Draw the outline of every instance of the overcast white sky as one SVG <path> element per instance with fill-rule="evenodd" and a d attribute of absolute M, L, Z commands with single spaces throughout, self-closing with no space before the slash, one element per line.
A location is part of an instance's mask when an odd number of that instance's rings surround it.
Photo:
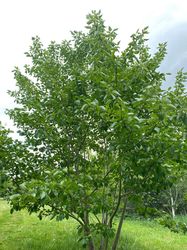
<path fill-rule="evenodd" d="M 150 43 L 153 50 L 159 42 L 168 41 L 168 55 L 162 68 L 167 71 L 176 73 L 176 68 L 187 67 L 187 0 L 94 0 L 6 0 L 2 0 L 0 3 L 0 30 L 1 34 L 0 45 L 0 120 L 5 125 L 11 128 L 12 124 L 4 113 L 5 108 L 10 108 L 13 104 L 11 99 L 6 93 L 8 89 L 13 89 L 15 85 L 12 72 L 14 66 L 23 66 L 26 62 L 24 54 L 28 49 L 31 44 L 31 37 L 38 35 L 45 45 L 52 40 L 61 41 L 64 39 L 70 39 L 70 30 L 82 30 L 85 25 L 85 17 L 93 9 L 102 11 L 106 23 L 114 28 L 118 28 L 119 39 L 123 47 L 129 42 L 129 36 L 138 29 L 146 26 L 150 26 Z"/>

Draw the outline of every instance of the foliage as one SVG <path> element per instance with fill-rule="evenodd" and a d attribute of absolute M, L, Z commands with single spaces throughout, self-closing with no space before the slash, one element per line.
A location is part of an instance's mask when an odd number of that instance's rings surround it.
<path fill-rule="evenodd" d="M 187 201 L 185 198 L 187 191 L 187 177 L 186 172 L 181 172 L 180 175 L 176 173 L 175 176 L 179 175 L 178 176 L 172 186 L 167 188 L 167 189 L 162 191 L 158 194 L 154 192 L 149 193 L 151 194 L 146 194 L 145 203 L 148 207 L 152 207 L 153 208 L 161 210 L 159 211 L 164 211 L 170 214 L 173 218 L 178 214 L 182 215 L 183 214 L 185 215 L 187 212 Z"/>
<path fill-rule="evenodd" d="M 28 151 L 23 143 L 17 140 L 13 140 L 11 136 L 12 131 L 9 130 L 4 128 L 0 122 L 0 196 L 7 197 L 18 187 L 21 182 L 19 182 L 19 180 L 23 172 L 25 173 L 25 168 L 24 170 L 23 163 L 25 167 L 26 162 L 27 164 L 29 152 Z"/>
<path fill-rule="evenodd" d="M 18 172 L 13 174 L 14 178 L 14 187 L 13 194 L 10 198 L 11 211 L 27 208 L 30 213 L 37 212 L 40 219 L 47 215 L 58 220 L 73 218 L 80 224 L 79 229 L 81 240 L 89 249 L 94 249 L 94 235 L 101 237 L 100 250 L 108 248 L 108 241 L 110 237 L 114 237 L 112 249 L 116 250 L 125 213 L 126 205 L 129 199 L 139 199 L 142 193 L 153 189 L 158 191 L 173 183 L 173 171 L 186 166 L 185 154 L 186 150 L 186 95 L 184 86 L 185 74 L 179 71 L 174 89 L 162 90 L 161 86 L 165 76 L 158 69 L 166 53 L 166 44 L 159 44 L 157 51 L 152 57 L 146 44 L 147 28 L 132 35 L 131 41 L 125 50 L 121 52 L 116 37 L 116 30 L 105 26 L 100 12 L 93 11 L 87 18 L 87 32 L 72 32 L 72 41 L 63 41 L 60 45 L 52 41 L 46 49 L 38 37 L 33 38 L 33 43 L 26 55 L 31 61 L 30 65 L 25 65 L 25 73 L 15 67 L 14 74 L 17 84 L 17 90 L 9 92 L 19 106 L 8 112 L 19 129 L 19 134 L 25 138 L 19 159 Z M 114 217 L 120 210 L 120 218 L 118 226 L 114 236 Z M 10 168 L 10 173 L 14 171 Z M 91 220 L 92 215 L 95 219 Z"/>
<path fill-rule="evenodd" d="M 157 220 L 160 224 L 168 228 L 173 232 L 178 233 L 182 233 L 186 234 L 187 232 L 187 224 L 184 222 L 180 222 L 180 221 L 178 222 L 174 220 L 171 216 L 167 215 L 162 217 Z"/>
<path fill-rule="evenodd" d="M 6 168 L 7 170 L 10 166 L 11 156 L 11 147 L 13 142 L 12 138 L 9 135 L 10 131 L 5 129 L 0 122 L 0 196 L 4 195 L 6 188 L 7 181 Z"/>

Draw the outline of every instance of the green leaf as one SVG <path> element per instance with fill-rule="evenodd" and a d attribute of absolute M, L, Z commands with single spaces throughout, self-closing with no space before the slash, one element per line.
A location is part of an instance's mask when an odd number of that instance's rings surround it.
<path fill-rule="evenodd" d="M 46 192 L 42 191 L 40 195 L 40 198 L 43 199 L 46 197 Z"/>

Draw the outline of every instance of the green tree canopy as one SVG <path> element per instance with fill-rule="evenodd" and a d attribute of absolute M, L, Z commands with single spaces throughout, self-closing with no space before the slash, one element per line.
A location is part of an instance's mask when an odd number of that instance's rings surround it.
<path fill-rule="evenodd" d="M 2 196 L 3 195 L 5 190 L 4 189 L 4 185 L 7 179 L 6 173 L 5 173 L 7 168 L 8 169 L 10 166 L 10 162 L 11 158 L 10 153 L 10 149 L 13 141 L 9 135 L 9 133 L 10 131 L 5 129 L 0 122 L 0 196 Z"/>
<path fill-rule="evenodd" d="M 156 53 L 152 56 L 146 43 L 148 33 L 147 28 L 137 32 L 131 36 L 131 41 L 125 50 L 121 52 L 116 36 L 116 30 L 105 26 L 101 13 L 93 11 L 87 18 L 86 32 L 72 32 L 72 40 L 60 43 L 52 42 L 45 48 L 38 37 L 33 38 L 33 43 L 26 55 L 31 61 L 29 65 L 25 65 L 24 72 L 15 67 L 14 74 L 17 84 L 17 90 L 9 92 L 19 106 L 9 111 L 9 114 L 19 129 L 19 134 L 25 138 L 24 144 L 27 148 L 19 159 L 20 163 L 15 180 L 14 195 L 10 197 L 12 211 L 27 208 L 29 212 L 37 212 L 39 217 L 48 216 L 55 217 L 59 220 L 70 217 L 78 221 L 82 243 L 90 249 L 109 249 L 108 238 L 113 237 L 112 250 L 116 249 L 125 212 L 127 200 L 138 198 L 142 193 L 153 189 L 159 191 L 172 183 L 172 171 L 186 165 L 186 127 L 187 123 L 186 108 L 185 75 L 181 70 L 178 74 L 174 89 L 162 90 L 161 86 L 166 76 L 159 72 L 159 67 L 166 53 L 166 44 L 159 44 Z M 113 221 L 117 212 L 120 213 L 119 226 L 114 234 Z M 100 247 L 94 240 L 95 233 L 101 236 Z M 92 215 L 95 219 L 91 220 Z"/>

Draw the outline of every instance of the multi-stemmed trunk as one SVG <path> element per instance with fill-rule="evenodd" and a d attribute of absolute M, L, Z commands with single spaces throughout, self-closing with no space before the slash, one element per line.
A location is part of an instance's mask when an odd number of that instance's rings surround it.
<path fill-rule="evenodd" d="M 108 237 L 106 237 L 102 236 L 101 238 L 100 247 L 99 245 L 99 250 L 107 250 L 108 248 Z M 103 212 L 102 217 L 102 223 L 105 225 L 109 224 L 108 223 L 108 214 L 105 212 Z"/>
<path fill-rule="evenodd" d="M 113 241 L 111 250 L 116 250 L 119 242 L 121 231 L 125 215 L 126 206 L 126 202 L 124 200 L 124 204 L 122 210 L 122 211 L 119 222 L 117 230 Z M 84 236 L 89 237 L 88 243 L 87 245 L 87 249 L 90 250 L 95 250 L 94 242 L 92 237 L 90 235 L 90 231 L 89 224 L 84 226 Z M 99 250 L 108 250 L 109 237 L 102 237 L 99 248 Z"/>
<path fill-rule="evenodd" d="M 113 241 L 111 250 L 116 250 L 118 245 L 121 233 L 121 231 L 125 215 L 127 200 L 128 199 L 124 198 L 123 203 L 123 207 L 121 213 L 121 214 L 118 225 L 116 233 Z M 102 237 L 99 250 L 108 250 L 108 248 L 109 238 L 107 237 Z M 110 228 L 112 228 L 112 221 L 110 221 Z"/>

